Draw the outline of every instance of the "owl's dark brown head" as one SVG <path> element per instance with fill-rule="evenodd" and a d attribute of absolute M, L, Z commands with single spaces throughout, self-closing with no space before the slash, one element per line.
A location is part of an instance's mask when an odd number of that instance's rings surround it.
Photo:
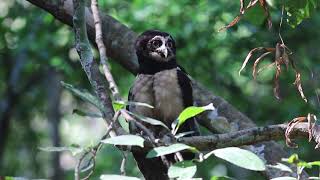
<path fill-rule="evenodd" d="M 171 35 L 167 33 L 156 30 L 148 30 L 139 35 L 135 44 L 135 48 L 138 59 L 140 72 L 141 73 L 153 74 L 163 70 L 177 67 L 176 58 L 176 51 L 175 42 Z"/>
<path fill-rule="evenodd" d="M 146 58 L 150 60 L 164 63 L 169 61 L 175 59 L 176 50 L 175 49 L 175 43 L 171 35 L 165 32 L 157 31 L 159 30 L 149 30 L 144 32 L 137 38 L 135 46 L 136 52 L 139 59 L 144 58 Z"/>

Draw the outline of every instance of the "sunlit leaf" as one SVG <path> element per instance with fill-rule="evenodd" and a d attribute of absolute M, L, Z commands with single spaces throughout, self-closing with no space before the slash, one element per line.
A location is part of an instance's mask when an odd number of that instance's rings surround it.
<path fill-rule="evenodd" d="M 169 130 L 169 129 L 165 124 L 158 120 L 151 118 L 139 115 L 135 113 L 133 113 L 129 111 L 128 112 L 128 113 L 134 116 L 140 120 L 150 124 L 152 125 L 156 125 L 161 126 Z"/>
<path fill-rule="evenodd" d="M 189 131 L 187 132 L 183 132 L 176 135 L 175 136 L 176 139 L 178 139 L 185 136 L 190 135 L 196 133 L 193 131 Z"/>
<path fill-rule="evenodd" d="M 172 123 L 173 134 L 177 134 L 176 133 L 181 125 L 186 121 L 191 118 L 207 110 L 215 110 L 215 108 L 211 102 L 209 105 L 201 107 L 196 107 L 194 106 L 188 107 L 181 112 L 177 119 L 177 122 Z"/>
<path fill-rule="evenodd" d="M 292 173 L 292 169 L 286 165 L 281 163 L 277 163 L 274 165 L 266 165 L 270 168 L 273 168 L 278 169 L 282 171 L 284 171 Z"/>
<path fill-rule="evenodd" d="M 170 154 L 181 151 L 185 150 L 198 151 L 195 148 L 184 144 L 178 143 L 177 144 L 173 144 L 169 146 L 163 146 L 157 147 L 148 152 L 147 157 L 148 158 L 158 157 L 164 155 Z"/>
<path fill-rule="evenodd" d="M 197 170 L 197 166 L 191 161 L 183 161 L 174 164 L 169 168 L 168 173 L 169 178 L 177 178 L 178 180 L 181 179 L 188 179 L 192 178 L 195 174 Z"/>
<path fill-rule="evenodd" d="M 100 142 L 102 142 L 107 144 L 120 145 L 134 146 L 138 146 L 143 147 L 144 145 L 144 139 L 142 137 L 135 135 L 119 135 L 121 136 L 117 136 L 105 139 Z"/>
<path fill-rule="evenodd" d="M 204 154 L 204 159 L 206 159 L 212 155 L 213 154 L 217 157 L 218 157 L 240 167 L 251 170 L 258 171 L 263 171 L 266 169 L 265 164 L 257 155 L 247 150 L 242 149 L 235 147 L 229 147 L 227 148 L 217 149 L 212 151 L 205 155 Z"/>
<path fill-rule="evenodd" d="M 140 180 L 139 178 L 126 176 L 116 175 L 101 175 L 100 178 L 102 180 Z"/>

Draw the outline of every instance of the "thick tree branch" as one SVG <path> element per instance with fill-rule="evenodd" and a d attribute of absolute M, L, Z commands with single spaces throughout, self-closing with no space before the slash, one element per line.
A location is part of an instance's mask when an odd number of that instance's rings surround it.
<path fill-rule="evenodd" d="M 74 9 L 75 11 L 73 21 L 75 34 L 76 48 L 80 57 L 80 61 L 83 68 L 86 73 L 89 80 L 99 99 L 103 105 L 104 109 L 103 116 L 106 121 L 108 126 L 110 124 L 114 115 L 114 111 L 112 105 L 111 99 L 107 93 L 107 89 L 103 81 L 97 64 L 94 60 L 92 50 L 88 39 L 86 26 L 85 21 L 85 8 L 83 0 L 74 0 Z M 116 136 L 116 134 L 123 134 L 124 132 L 119 123 L 115 121 L 114 126 L 115 131 L 111 131 L 110 134 L 112 136 Z"/>
<path fill-rule="evenodd" d="M 266 141 L 275 140 L 284 140 L 285 136 L 285 132 L 288 124 L 280 124 L 278 125 L 272 125 L 264 127 L 256 127 L 239 131 L 221 134 L 217 134 L 208 136 L 197 136 L 181 138 L 179 142 L 187 144 L 193 146 L 202 151 L 207 151 L 215 149 L 229 147 L 233 146 L 235 147 L 247 145 L 251 145 L 259 143 Z M 308 123 L 302 123 L 295 126 L 292 132 L 291 138 L 295 138 L 299 137 L 308 138 L 309 134 L 308 133 Z"/>

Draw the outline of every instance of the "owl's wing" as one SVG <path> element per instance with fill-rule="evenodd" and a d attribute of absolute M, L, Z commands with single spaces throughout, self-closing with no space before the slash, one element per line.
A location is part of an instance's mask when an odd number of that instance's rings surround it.
<path fill-rule="evenodd" d="M 193 94 L 192 88 L 191 81 L 186 72 L 180 65 L 177 69 L 177 73 L 178 81 L 179 84 L 181 89 L 182 95 L 184 106 L 185 108 L 193 105 Z"/>
<path fill-rule="evenodd" d="M 182 94 L 183 104 L 184 102 L 184 108 L 186 108 L 190 106 L 193 106 L 193 93 L 191 81 L 188 75 L 184 69 L 180 66 L 177 69 L 178 82 L 180 86 Z M 193 136 L 196 135 L 199 135 L 199 128 L 196 122 L 196 119 L 194 118 L 190 118 L 192 119 L 187 120 L 179 130 L 179 132 L 183 132 L 192 131 L 195 133 L 191 135 Z"/>

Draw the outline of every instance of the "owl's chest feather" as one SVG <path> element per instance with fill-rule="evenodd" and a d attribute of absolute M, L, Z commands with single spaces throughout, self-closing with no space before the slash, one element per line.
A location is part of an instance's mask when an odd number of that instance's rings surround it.
<path fill-rule="evenodd" d="M 134 101 L 147 103 L 155 107 L 153 109 L 149 109 L 145 107 L 135 107 L 134 111 L 145 116 L 152 117 L 162 121 L 169 126 L 177 117 L 184 108 L 181 89 L 178 82 L 177 73 L 176 69 L 171 70 L 165 70 L 157 73 L 153 75 L 144 75 L 142 74 L 138 76 L 133 89 Z"/>

